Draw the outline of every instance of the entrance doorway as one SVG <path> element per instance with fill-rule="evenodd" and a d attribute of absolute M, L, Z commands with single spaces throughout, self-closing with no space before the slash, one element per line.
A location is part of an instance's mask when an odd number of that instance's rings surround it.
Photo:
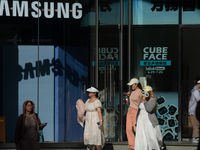
<path fill-rule="evenodd" d="M 182 30 L 182 83 L 181 87 L 182 99 L 181 98 L 182 105 L 181 103 L 182 109 L 182 122 L 183 126 L 182 135 L 183 138 L 191 138 L 192 136 L 192 127 L 190 119 L 188 112 L 188 108 L 190 96 L 190 92 L 194 85 L 194 80 L 196 76 L 200 75 L 200 58 L 199 60 L 200 52 L 200 27 L 183 27 Z"/>

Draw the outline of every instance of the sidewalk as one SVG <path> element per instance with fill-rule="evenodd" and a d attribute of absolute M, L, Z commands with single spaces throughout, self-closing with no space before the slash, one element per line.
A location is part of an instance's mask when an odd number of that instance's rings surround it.
<path fill-rule="evenodd" d="M 41 143 L 41 150 L 86 150 L 86 146 L 81 142 L 45 142 L 46 143 Z M 165 143 L 167 147 L 167 150 L 197 150 L 197 148 L 198 144 L 195 144 L 190 141 L 180 141 L 182 142 L 174 141 L 166 141 Z M 127 141 L 125 142 L 106 142 L 106 144 L 103 150 L 128 150 L 128 143 Z M 0 150 L 16 150 L 15 147 L 14 143 L 0 143 Z"/>

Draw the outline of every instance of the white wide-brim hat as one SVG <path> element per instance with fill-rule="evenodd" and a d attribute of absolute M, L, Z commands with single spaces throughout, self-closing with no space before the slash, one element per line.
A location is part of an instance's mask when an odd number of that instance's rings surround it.
<path fill-rule="evenodd" d="M 132 78 L 129 83 L 126 84 L 130 86 L 136 83 L 137 85 L 139 82 L 139 80 L 135 78 Z"/>
<path fill-rule="evenodd" d="M 99 92 L 99 90 L 91 86 L 91 87 L 86 90 L 88 92 L 96 92 L 94 93 Z"/>

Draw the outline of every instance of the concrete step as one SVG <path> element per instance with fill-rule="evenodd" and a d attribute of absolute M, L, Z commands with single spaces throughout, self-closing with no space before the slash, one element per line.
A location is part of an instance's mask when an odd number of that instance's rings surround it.
<path fill-rule="evenodd" d="M 86 150 L 86 146 L 81 142 L 46 142 L 44 143 L 40 143 L 41 147 L 41 150 Z M 197 148 L 198 144 L 195 144 L 190 141 L 180 141 L 182 142 L 174 141 L 167 141 L 165 142 L 167 149 L 168 150 L 197 150 Z M 128 142 L 107 142 L 102 150 L 128 150 Z M 13 143 L 0 143 L 0 150 L 16 150 L 15 148 L 15 144 Z"/>

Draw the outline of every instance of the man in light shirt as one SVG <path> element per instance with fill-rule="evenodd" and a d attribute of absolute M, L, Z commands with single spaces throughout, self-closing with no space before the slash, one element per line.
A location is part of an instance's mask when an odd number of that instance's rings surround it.
<path fill-rule="evenodd" d="M 196 117 L 196 114 L 195 110 L 196 112 L 197 102 L 199 102 L 200 100 L 200 76 L 197 76 L 194 81 L 195 83 L 195 85 L 191 91 L 191 96 L 189 104 L 189 112 L 192 125 L 193 129 L 193 133 L 192 138 L 193 136 L 192 142 L 195 143 L 199 143 L 199 122 Z"/>

